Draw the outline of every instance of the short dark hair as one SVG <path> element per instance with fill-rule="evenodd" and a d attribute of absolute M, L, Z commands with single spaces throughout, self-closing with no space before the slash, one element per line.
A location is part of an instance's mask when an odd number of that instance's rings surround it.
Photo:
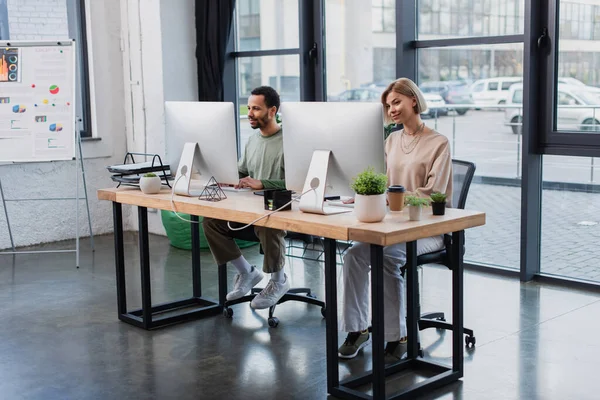
<path fill-rule="evenodd" d="M 280 105 L 280 99 L 279 95 L 276 90 L 269 86 L 260 86 L 251 91 L 251 95 L 264 95 L 265 102 L 268 108 L 276 107 L 276 113 L 279 109 Z"/>

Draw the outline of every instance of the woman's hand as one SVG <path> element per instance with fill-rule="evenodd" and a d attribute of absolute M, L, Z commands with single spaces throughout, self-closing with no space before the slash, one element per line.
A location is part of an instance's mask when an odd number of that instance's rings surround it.
<path fill-rule="evenodd" d="M 353 204 L 354 202 L 354 198 L 350 198 L 348 199 L 342 200 L 342 203 L 347 204 Z"/>

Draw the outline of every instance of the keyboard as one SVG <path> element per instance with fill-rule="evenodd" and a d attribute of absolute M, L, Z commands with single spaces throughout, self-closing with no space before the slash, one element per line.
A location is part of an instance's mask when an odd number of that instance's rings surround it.
<path fill-rule="evenodd" d="M 223 191 L 230 192 L 248 192 L 253 190 L 250 188 L 237 188 L 230 186 L 221 186 L 221 188 Z"/>
<path fill-rule="evenodd" d="M 348 208 L 354 208 L 354 203 L 343 203 L 342 200 L 329 200 L 325 202 L 325 206 L 343 207 Z"/>

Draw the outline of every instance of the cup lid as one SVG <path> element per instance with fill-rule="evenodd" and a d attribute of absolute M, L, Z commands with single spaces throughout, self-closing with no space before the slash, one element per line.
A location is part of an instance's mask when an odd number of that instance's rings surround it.
<path fill-rule="evenodd" d="M 388 192 L 395 192 L 400 193 L 405 192 L 405 188 L 401 185 L 393 185 L 389 187 L 388 188 Z"/>

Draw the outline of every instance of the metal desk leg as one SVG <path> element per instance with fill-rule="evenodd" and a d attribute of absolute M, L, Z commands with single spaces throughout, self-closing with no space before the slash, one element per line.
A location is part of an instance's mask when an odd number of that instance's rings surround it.
<path fill-rule="evenodd" d="M 327 383 L 328 393 L 332 393 L 332 389 L 339 386 L 338 349 L 337 300 L 336 255 L 336 240 L 326 238 L 324 242 L 325 260 L 324 258 L 325 268 L 325 302 L 326 306 L 325 310 L 326 324 L 326 344 L 327 352 L 326 356 L 327 364 Z"/>
<path fill-rule="evenodd" d="M 150 329 L 152 324 L 152 312 L 151 289 L 150 264 L 148 230 L 147 208 L 145 207 L 138 206 L 138 218 L 139 230 L 138 234 L 139 240 L 140 264 L 141 278 L 142 308 L 143 329 Z"/>
<path fill-rule="evenodd" d="M 113 214 L 114 236 L 115 255 L 116 273 L 117 298 L 118 314 L 119 319 L 122 319 L 122 315 L 127 313 L 126 291 L 125 274 L 124 251 L 122 215 L 122 204 L 113 201 Z"/>
<path fill-rule="evenodd" d="M 383 268 L 383 246 L 371 244 L 370 247 L 371 269 L 371 292 L 372 322 L 372 362 L 373 366 L 372 373 L 372 383 L 373 399 L 385 399 L 385 381 L 384 344 L 384 298 L 383 277 L 384 273 Z"/>
<path fill-rule="evenodd" d="M 408 349 L 407 353 L 408 359 L 417 359 L 419 349 L 418 330 L 418 320 L 420 316 L 420 303 L 418 289 L 417 253 L 417 243 L 414 241 L 406 243 L 406 279 L 407 301 L 407 323 Z"/>
<path fill-rule="evenodd" d="M 192 270 L 193 292 L 193 297 L 202 297 L 201 282 L 201 262 L 200 247 L 199 216 L 190 215 L 190 221 L 192 248 Z"/>
<path fill-rule="evenodd" d="M 452 274 L 452 283 L 453 287 L 452 294 L 452 312 L 453 334 L 453 371 L 458 372 L 461 378 L 464 373 L 463 335 L 464 326 L 463 324 L 464 320 L 463 309 L 464 301 L 463 297 L 464 291 L 463 268 L 464 231 L 458 231 L 452 233 L 452 258 L 451 262 L 453 267 Z"/>

